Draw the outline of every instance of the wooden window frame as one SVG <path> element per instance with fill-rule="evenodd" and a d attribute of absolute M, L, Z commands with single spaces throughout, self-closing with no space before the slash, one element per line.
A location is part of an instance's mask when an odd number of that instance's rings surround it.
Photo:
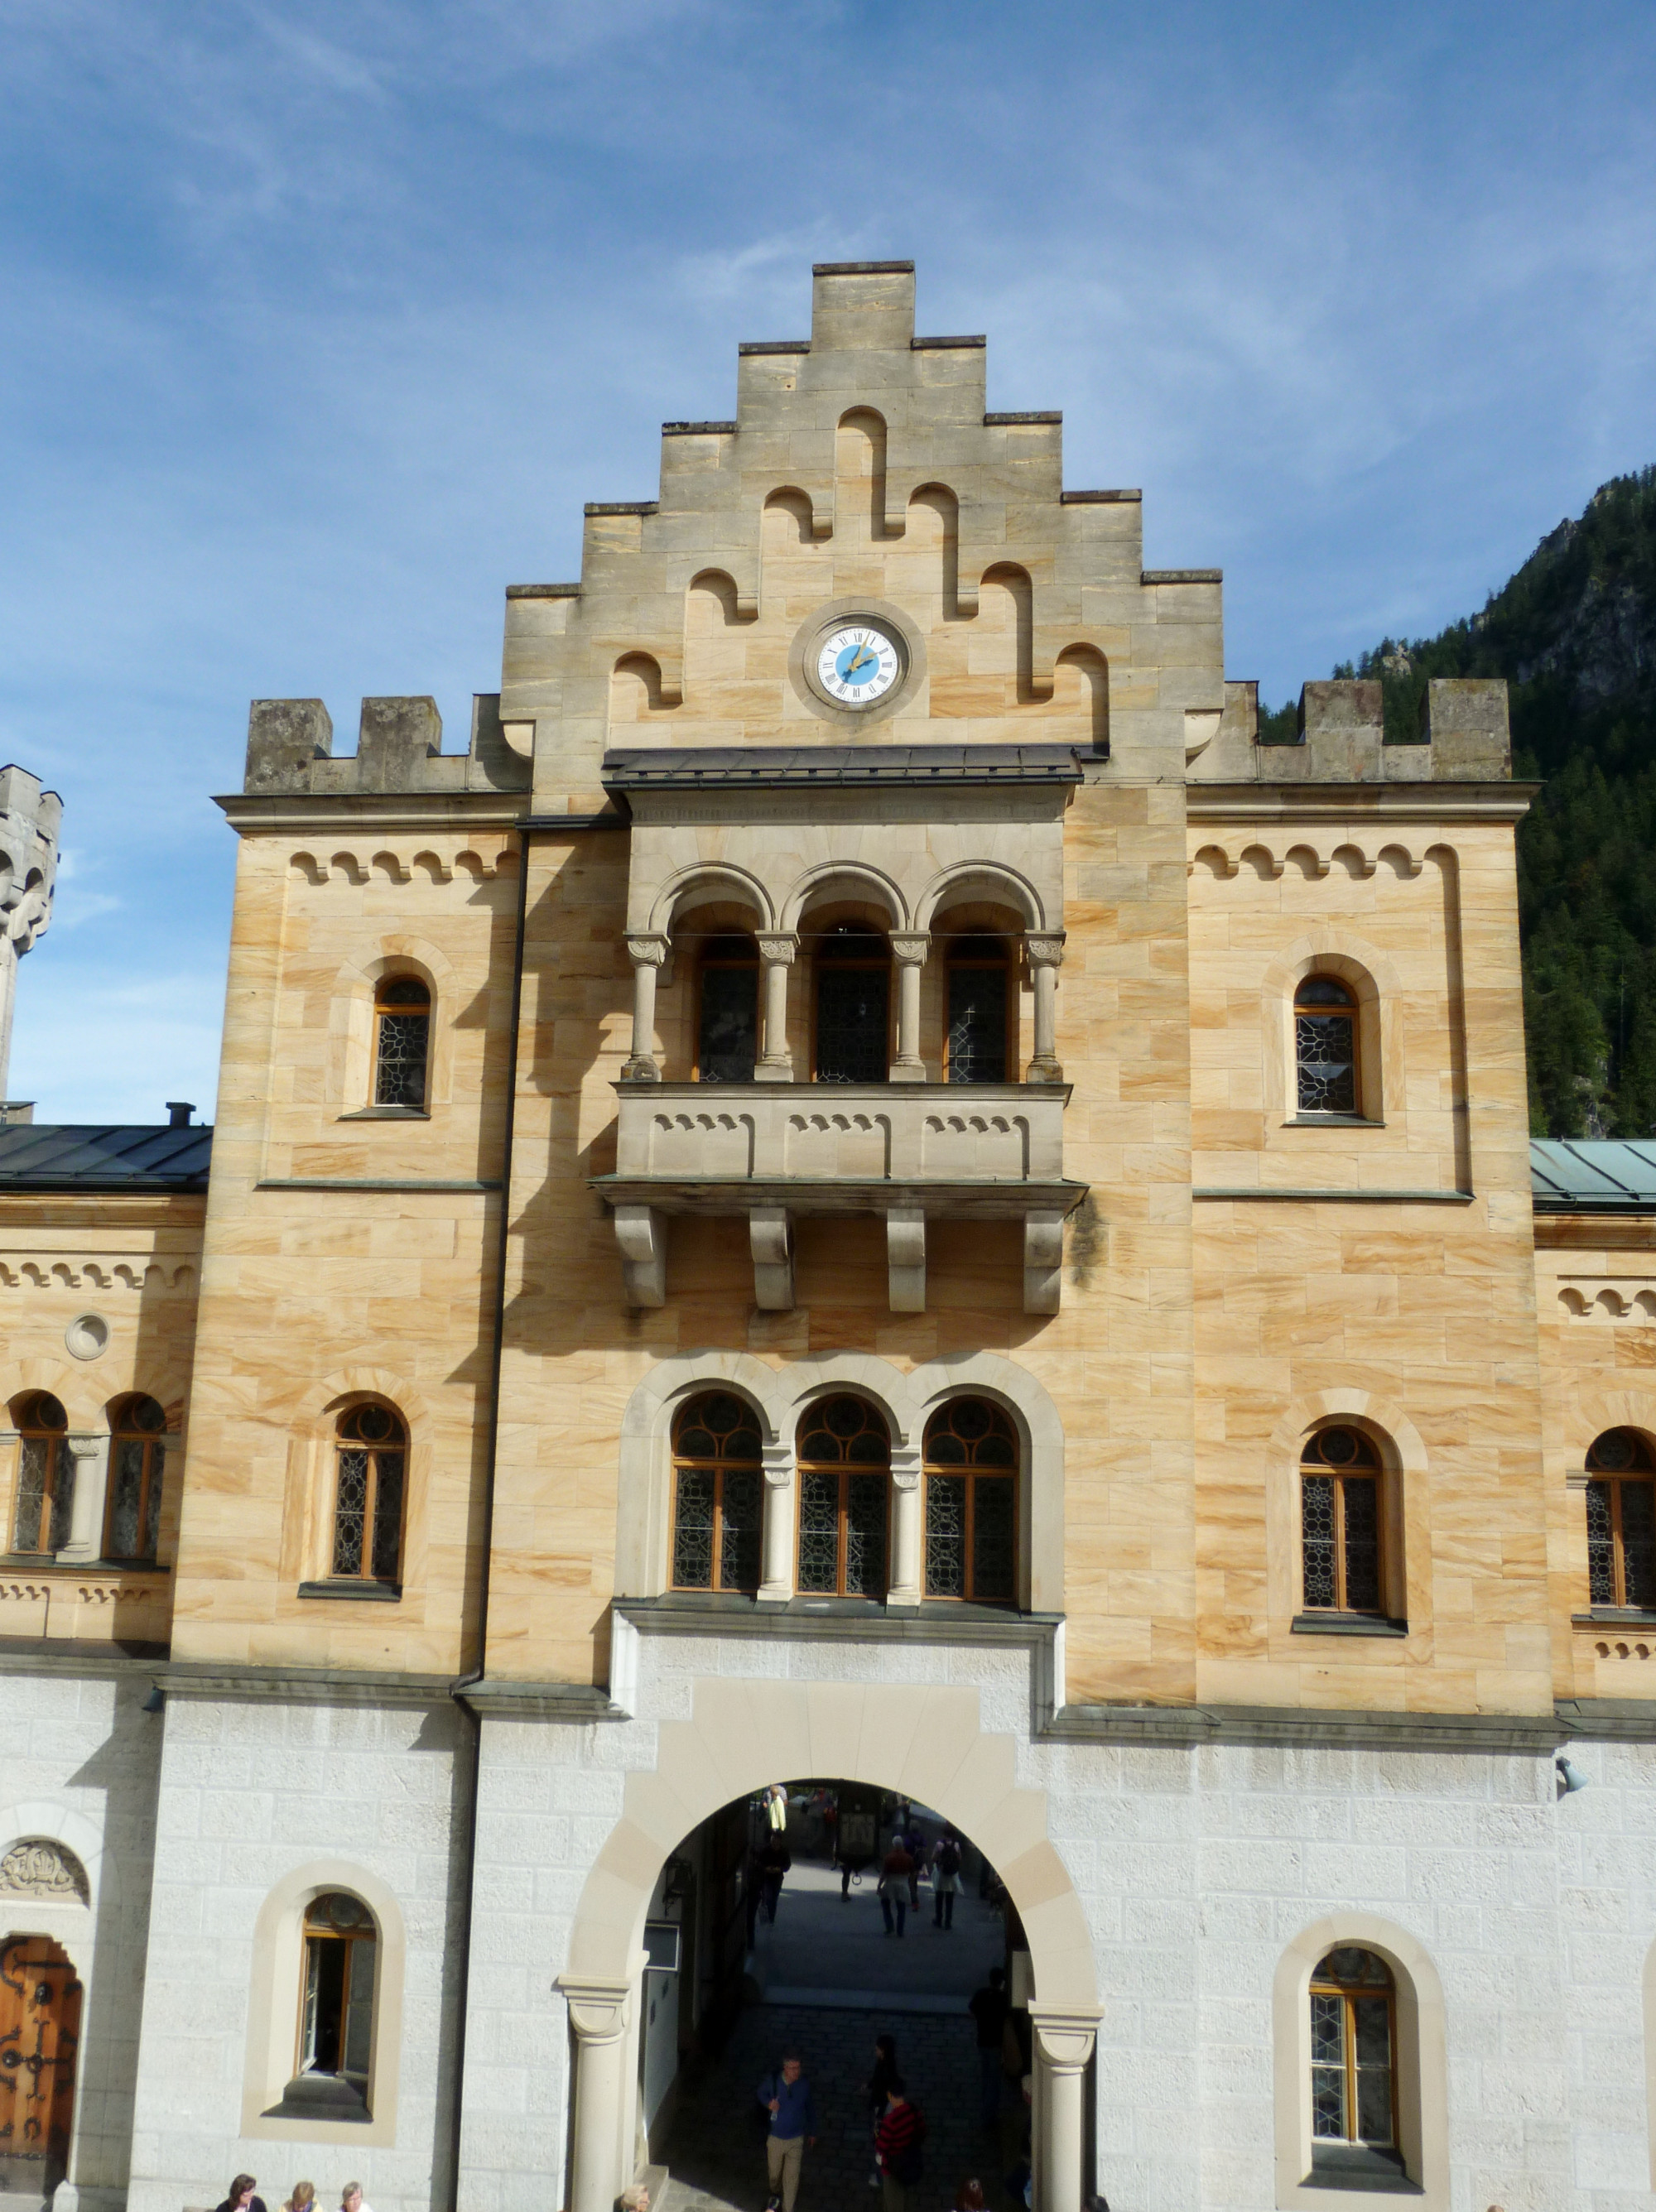
<path fill-rule="evenodd" d="M 332 1491 L 327 1527 L 328 1540 L 326 1582 L 350 1587 L 362 1584 L 400 1589 L 404 1572 L 410 1485 L 411 1448 L 408 1425 L 396 1407 L 380 1399 L 365 1399 L 345 1408 L 338 1417 L 332 1444 Z M 369 1462 L 363 1503 L 361 1563 L 355 1571 L 337 1566 L 340 1508 L 339 1489 L 343 1456 L 348 1452 L 362 1452 Z M 401 1487 L 397 1524 L 397 1562 L 394 1575 L 377 1572 L 372 1565 L 381 1482 L 381 1457 L 395 1454 L 402 1459 Z M 369 1409 L 383 1413 L 393 1424 L 392 1435 L 381 1440 L 356 1439 L 344 1435 L 346 1425 Z"/>
<path fill-rule="evenodd" d="M 300 1977 L 293 2072 L 295 2081 L 305 2074 L 308 2003 L 313 1944 L 336 1941 L 346 1948 L 340 2007 L 339 2066 L 320 2078 L 350 2081 L 355 2078 L 346 2067 L 352 1986 L 358 1948 L 367 1942 L 374 1946 L 374 1974 L 376 1979 L 384 1934 L 372 1909 L 351 1891 L 326 1891 L 312 1899 L 301 1917 L 300 1944 Z M 333 1926 L 312 1926 L 312 1914 L 325 1896 L 348 1895 L 367 1915 L 368 1927 L 345 1930 Z M 369 2097 L 373 2077 L 373 2046 L 380 1991 L 377 1987 L 370 1989 L 368 2031 L 369 2063 L 362 2072 L 363 2108 L 373 2117 Z"/>
<path fill-rule="evenodd" d="M 67 1476 L 70 1486 L 70 1500 L 72 1511 L 75 1462 L 67 1450 L 68 1419 L 61 1403 L 51 1391 L 28 1392 L 16 1413 L 18 1447 L 11 1494 L 8 1548 L 13 1557 L 47 1559 L 55 1557 L 58 1547 L 51 1542 L 58 1501 L 58 1487 Z M 27 1552 L 17 1551 L 17 1517 L 21 1504 L 24 1455 L 30 1443 L 41 1443 L 46 1447 L 38 1534 L 49 1540 Z M 27 1417 L 45 1403 L 49 1403 L 64 1417 L 60 1425 L 48 1425 L 43 1419 L 32 1422 Z"/>
<path fill-rule="evenodd" d="M 104 1527 L 101 1535 L 103 1558 L 152 1565 L 158 1555 L 161 1498 L 157 1493 L 155 1510 L 157 1541 L 154 1550 L 116 1553 L 111 1543 L 117 1504 L 118 1455 L 123 1445 L 139 1444 L 143 1449 L 137 1522 L 141 1538 L 149 1515 L 152 1485 L 158 1494 L 164 1485 L 168 1432 L 165 1413 L 159 1402 L 141 1393 L 131 1395 L 123 1403 L 118 1419 L 113 1424 L 110 1445 L 111 1462 L 107 1489 Z M 131 1424 L 137 1408 L 147 1401 L 163 1413 L 161 1428 L 142 1431 Z"/>
<path fill-rule="evenodd" d="M 843 925 L 833 924 L 807 934 L 812 947 L 809 1054 L 812 1081 L 833 1088 L 846 1087 L 839 1078 L 825 1079 L 820 1073 L 819 1051 L 820 981 L 824 965 L 838 971 L 883 972 L 886 978 L 886 1020 L 883 1071 L 878 1080 L 886 1081 L 895 1054 L 899 988 L 894 988 L 897 964 L 892 951 L 889 929 L 880 925 L 853 921 Z M 820 948 L 824 942 L 837 935 L 842 928 L 876 939 L 885 951 L 883 959 L 870 957 L 822 960 Z"/>
<path fill-rule="evenodd" d="M 1293 1050 L 1294 1110 L 1294 1119 L 1341 1122 L 1364 1120 L 1364 1074 L 1362 1042 L 1362 1008 L 1358 991 L 1346 977 L 1320 968 L 1300 977 L 1294 987 L 1289 1017 Z M 1300 1094 L 1301 1057 L 1299 1030 L 1300 1018 L 1342 1018 L 1342 1009 L 1326 1005 L 1301 1005 L 1302 994 L 1312 984 L 1331 985 L 1344 994 L 1344 1017 L 1349 1024 L 1352 1106 L 1349 1109 L 1309 1107 L 1303 1103 Z"/>
<path fill-rule="evenodd" d="M 429 1113 L 435 997 L 425 978 L 403 970 L 380 977 L 374 987 L 372 1050 L 370 1064 L 370 1107 L 381 1112 Z M 385 1020 L 391 1017 L 404 1017 L 421 1013 L 425 1022 L 425 1053 L 421 1072 L 420 1096 L 417 1101 L 383 1101 L 381 1097 L 382 1043 Z M 395 989 L 412 985 L 424 993 L 424 1006 L 393 1000 L 388 994 Z"/>
<path fill-rule="evenodd" d="M 922 1453 L 922 1513 L 921 1540 L 921 1596 L 928 1602 L 975 1604 L 1014 1609 L 1018 1607 L 1022 1561 L 1023 1452 L 1017 1429 L 1003 1408 L 977 1393 L 960 1392 L 935 1408 L 926 1422 Z M 979 1479 L 1012 1482 L 1012 1593 L 1007 1597 L 982 1598 L 974 1592 L 977 1487 Z M 931 1489 L 933 1478 L 965 1478 L 966 1485 L 966 1516 L 964 1533 L 965 1588 L 958 1595 L 932 1591 L 928 1578 Z M 1004 1426 L 1013 1445 L 1012 1466 L 977 1465 L 971 1459 L 952 1464 L 935 1462 L 929 1454 L 937 1424 L 965 1400 L 985 1406 Z"/>
<path fill-rule="evenodd" d="M 1347 2132 L 1343 2138 L 1316 2134 L 1314 2093 L 1312 2101 L 1313 2176 L 1317 2145 L 1342 2143 L 1354 2148 L 1367 2148 L 1399 2157 L 1398 2029 L 1396 1974 L 1367 1944 L 1354 1942 L 1332 1948 L 1361 1950 L 1386 1967 L 1385 1984 L 1345 1983 L 1321 1976 L 1321 1960 L 1312 1971 L 1307 1993 L 1307 2005 L 1318 1996 L 1334 1996 L 1342 2000 Z M 1355 2006 L 1358 2001 L 1372 2001 L 1382 1996 L 1386 2003 L 1388 2035 L 1389 2140 L 1382 2145 L 1355 2133 L 1357 2122 L 1357 2066 Z M 1316 2072 L 1314 2027 L 1311 2044 L 1313 2084 Z"/>
<path fill-rule="evenodd" d="M 891 1587 L 894 1493 L 892 1480 L 890 1431 L 879 1409 L 851 1390 L 826 1393 L 805 1411 L 796 1431 L 796 1504 L 794 1553 L 794 1578 L 796 1593 L 802 1596 L 845 1598 L 883 1604 Z M 885 1588 L 878 1598 L 846 1589 L 849 1524 L 849 1480 L 854 1476 L 882 1475 L 885 1484 Z M 807 1474 L 837 1476 L 839 1488 L 836 1508 L 836 1571 L 833 1591 L 805 1588 L 800 1579 L 804 1478 Z M 830 1403 L 849 1398 L 860 1404 L 885 1435 L 886 1452 L 883 1462 L 807 1459 L 799 1450 L 799 1440 L 821 1420 Z"/>
<path fill-rule="evenodd" d="M 1002 931 L 985 929 L 963 932 L 945 941 L 943 967 L 942 1073 L 945 1083 L 953 1083 L 950 1008 L 952 978 L 957 969 L 1001 973 L 1006 984 L 1003 1009 L 1003 1075 L 1000 1078 L 983 1080 L 1014 1083 L 1020 1079 L 1018 1013 L 1020 971 L 1012 946 Z M 1003 948 L 999 960 L 958 955 L 954 945 L 992 940 Z M 959 1085 L 965 1090 L 981 1086 L 972 1079 L 965 1079 Z"/>
<path fill-rule="evenodd" d="M 1301 1605 L 1306 1614 L 1333 1619 L 1383 1620 L 1388 1617 L 1387 1595 L 1391 1565 L 1389 1526 L 1388 1472 L 1374 1440 L 1353 1422 L 1336 1420 L 1312 1431 L 1302 1442 L 1298 1470 L 1300 1512 L 1299 1570 Z M 1305 1488 L 1307 1477 L 1330 1480 L 1334 1504 L 1334 1550 L 1336 1602 L 1330 1606 L 1312 1601 L 1305 1587 Z M 1347 1590 L 1346 1486 L 1357 1480 L 1374 1486 L 1377 1602 L 1373 1606 L 1351 1606 Z M 1332 1430 L 1349 1433 L 1357 1437 L 1361 1452 L 1367 1454 L 1344 1468 L 1310 1455 L 1317 1440 Z"/>
<path fill-rule="evenodd" d="M 698 951 L 696 957 L 691 1062 L 691 1079 L 698 1083 L 704 1081 L 702 1066 L 704 979 L 709 969 L 753 971 L 755 981 L 754 1060 L 756 1071 L 764 1048 L 764 974 L 756 937 L 750 932 L 734 929 L 709 933 L 709 946 L 740 939 L 752 947 L 752 961 L 720 957 L 705 949 Z M 714 1087 L 727 1087 L 734 1079 L 719 1079 Z"/>
<path fill-rule="evenodd" d="M 762 1455 L 736 1460 L 721 1453 L 712 1458 L 682 1452 L 679 1440 L 683 1430 L 690 1425 L 697 1408 L 709 1396 L 736 1393 L 703 1391 L 686 1401 L 676 1414 L 673 1424 L 672 1474 L 672 1510 L 668 1539 L 667 1586 L 671 1590 L 756 1595 L 764 1575 L 763 1547 L 764 1484 Z M 752 1586 L 738 1583 L 723 1582 L 724 1475 L 733 1472 L 756 1475 L 759 1485 L 760 1519 L 758 1571 Z M 710 1472 L 714 1477 L 714 1507 L 710 1581 L 706 1583 L 679 1583 L 676 1577 L 680 1471 Z"/>
<path fill-rule="evenodd" d="M 1586 1459 L 1588 1494 L 1597 1486 L 1609 1494 L 1614 1598 L 1593 1597 L 1591 1583 L 1591 1554 L 1589 1558 L 1589 1607 L 1656 1616 L 1656 1606 L 1630 1601 L 1627 1595 L 1626 1564 L 1623 1535 L 1623 1506 L 1625 1489 L 1636 1486 L 1653 1491 L 1653 1506 L 1656 1508 L 1656 1454 L 1641 1431 L 1626 1428 L 1604 1431 L 1590 1445 Z M 1612 1470 L 1594 1465 L 1595 1455 L 1605 1436 L 1625 1433 L 1632 1439 L 1635 1462 L 1628 1468 Z"/>

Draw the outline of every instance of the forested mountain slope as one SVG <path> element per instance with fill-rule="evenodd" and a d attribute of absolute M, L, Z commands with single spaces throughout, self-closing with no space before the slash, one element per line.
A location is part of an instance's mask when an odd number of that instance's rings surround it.
<path fill-rule="evenodd" d="M 1420 697 L 1431 677 L 1505 676 L 1510 683 L 1515 777 L 1543 785 L 1517 837 L 1532 1133 L 1548 1136 L 1646 1136 L 1656 1132 L 1656 468 L 1604 484 L 1578 521 L 1563 520 L 1479 614 L 1428 640 L 1383 643 L 1333 673 L 1384 681 L 1388 742 L 1415 736 Z M 1262 718 L 1262 736 L 1290 736 L 1294 708 Z"/>

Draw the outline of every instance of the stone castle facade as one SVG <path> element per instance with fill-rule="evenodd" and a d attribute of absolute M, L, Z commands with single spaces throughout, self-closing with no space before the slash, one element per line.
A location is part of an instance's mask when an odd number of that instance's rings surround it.
<path fill-rule="evenodd" d="M 0 1582 L 0 1885 L 34 2100 L 0 2081 L 0 2195 L 100 2212 L 214 2204 L 234 2170 L 359 2174 L 378 2212 L 606 2212 L 650 2150 L 728 1928 L 722 1810 L 779 1777 L 874 1786 L 954 1819 L 1006 1881 L 1034 2042 L 1038 2212 L 1248 2212 L 1361 2203 L 1625 2212 L 1652 2199 L 1656 1972 L 1656 1171 L 1630 1147 L 1537 1148 L 1527 1135 L 1509 753 L 1504 686 L 1434 682 L 1417 744 L 1383 747 L 1378 685 L 1308 684 L 1297 746 L 1258 744 L 1254 685 L 1225 679 L 1220 574 L 1143 568 L 1139 492 L 1065 489 L 1057 415 L 986 412 L 983 339 L 916 336 L 909 264 L 819 267 L 809 339 L 743 346 L 734 421 L 665 424 L 658 499 L 588 507 L 580 581 L 508 586 L 501 690 L 478 697 L 467 751 L 447 754 L 430 700 L 368 699 L 349 757 L 318 700 L 255 702 L 242 792 L 220 801 L 240 846 L 215 1128 L 0 1128 L 0 1480 L 11 1548 Z M 703 1969 L 664 1972 L 645 1933 L 675 1920 Z"/>

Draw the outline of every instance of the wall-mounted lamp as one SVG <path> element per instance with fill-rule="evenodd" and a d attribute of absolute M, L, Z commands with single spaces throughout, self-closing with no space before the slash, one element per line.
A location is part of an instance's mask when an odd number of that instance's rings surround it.
<path fill-rule="evenodd" d="M 1587 1786 L 1587 1780 L 1566 1755 L 1560 1754 L 1556 1757 L 1556 1768 L 1559 1784 L 1559 1796 L 1578 1792 Z"/>
<path fill-rule="evenodd" d="M 687 1859 L 676 1855 L 667 1859 L 663 1891 L 663 1903 L 682 1902 L 689 1896 L 693 1881 L 694 1869 Z"/>

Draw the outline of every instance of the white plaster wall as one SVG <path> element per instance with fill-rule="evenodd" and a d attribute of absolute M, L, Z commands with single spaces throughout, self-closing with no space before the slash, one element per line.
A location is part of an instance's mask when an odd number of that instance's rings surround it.
<path fill-rule="evenodd" d="M 0 1684 L 0 1855 L 22 1837 L 46 1837 L 69 1846 L 88 1871 L 88 1906 L 0 1897 L 0 1934 L 40 1933 L 58 1941 L 74 1963 L 85 1990 L 70 2173 L 87 2203 L 120 2204 L 126 2186 L 161 1737 L 157 1720 L 139 1709 L 149 1682 L 142 1674 L 110 1678 L 7 1672 Z"/>
<path fill-rule="evenodd" d="M 167 2212 L 218 2203 L 236 2170 L 255 2172 L 267 2203 L 277 2204 L 297 2177 L 314 2179 L 320 2200 L 337 2203 L 344 2180 L 359 2179 L 375 2212 L 427 2212 L 435 2190 L 446 2193 L 449 2159 L 461 1854 L 454 1848 L 467 1814 L 469 1761 L 464 1723 L 456 1709 L 210 1701 L 169 1698 L 158 1803 L 149 1966 L 145 1987 L 130 2199 L 131 2212 Z M 350 1862 L 393 1890 L 404 1917 L 406 1951 L 395 2145 L 378 2148 L 342 2139 L 304 2142 L 242 2135 L 241 2118 L 255 1920 L 270 1890 L 285 1875 L 320 1857 Z"/>
<path fill-rule="evenodd" d="M 1656 1748 L 1580 1746 L 1571 1754 L 1592 1786 L 1559 1802 L 1550 1759 L 1435 1753 L 1031 1745 L 1029 1663 L 1024 1653 L 930 1646 L 642 1637 L 635 1720 L 604 1724 L 484 1722 L 461 2203 L 465 2212 L 541 2212 L 564 2201 L 567 2012 L 557 1989 L 586 1874 L 621 1812 L 626 1772 L 654 1765 L 656 1723 L 688 1717 L 697 1675 L 973 1685 L 982 1692 L 983 1727 L 1019 1741 L 1020 1782 L 1048 1791 L 1054 1841 L 1081 1899 L 1093 1937 L 1104 2011 L 1097 2058 L 1099 2179 L 1115 2212 L 1270 2212 L 1275 2204 L 1272 1984 L 1282 1953 L 1301 1930 L 1337 1911 L 1367 1912 L 1414 1936 L 1441 1976 L 1447 2018 L 1450 2195 L 1453 2212 L 1651 2212 L 1641 1992 L 1645 1957 L 1656 1936 Z"/>

